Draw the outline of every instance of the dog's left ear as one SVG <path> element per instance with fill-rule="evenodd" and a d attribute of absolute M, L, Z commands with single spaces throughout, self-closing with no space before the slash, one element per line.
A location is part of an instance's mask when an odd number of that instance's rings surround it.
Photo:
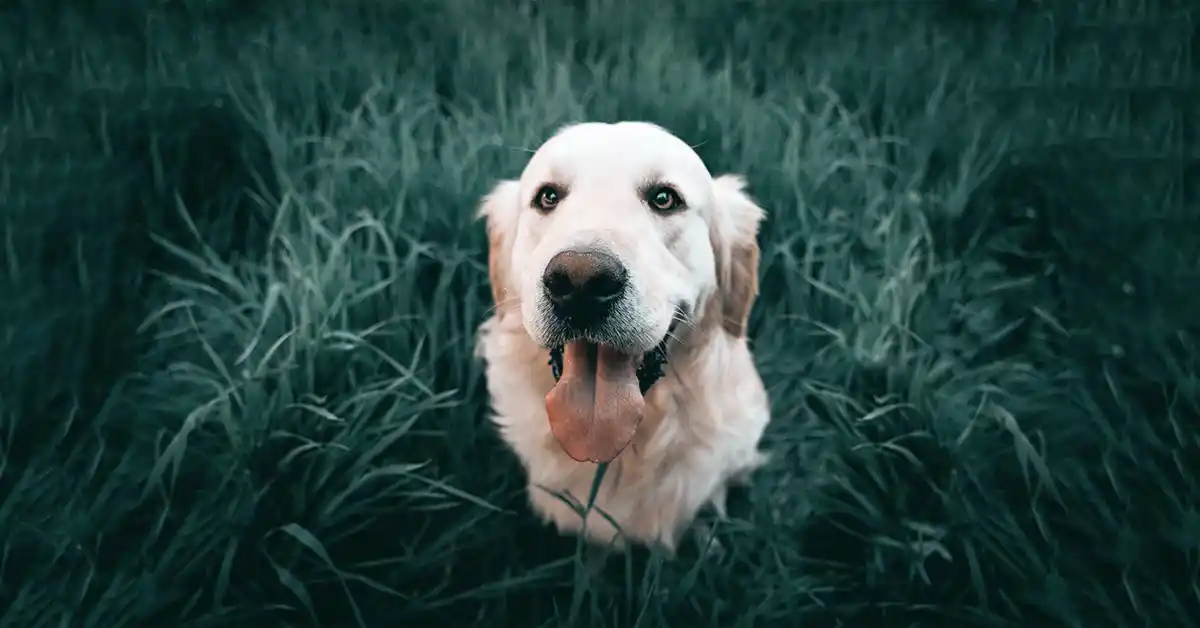
<path fill-rule="evenodd" d="M 715 206 L 709 232 L 717 266 L 717 292 L 711 313 L 719 318 L 722 328 L 735 337 L 745 337 L 750 311 L 758 293 L 758 272 L 760 253 L 757 238 L 760 223 L 765 217 L 765 211 L 744 192 L 745 180 L 737 175 L 724 175 L 713 179 Z"/>
<path fill-rule="evenodd" d="M 520 209 L 519 200 L 519 182 L 510 180 L 505 180 L 498 183 L 489 194 L 484 197 L 480 205 L 477 216 L 485 220 L 489 246 L 488 256 L 489 280 L 496 310 L 501 315 L 511 309 L 516 297 L 515 286 L 512 282 L 510 271 L 513 239 L 515 235 L 517 217 Z"/>

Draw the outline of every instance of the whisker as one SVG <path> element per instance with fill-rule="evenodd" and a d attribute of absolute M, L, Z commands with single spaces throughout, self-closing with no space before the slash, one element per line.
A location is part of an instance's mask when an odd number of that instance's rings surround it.
<path fill-rule="evenodd" d="M 696 329 L 697 325 L 696 321 L 689 316 L 685 314 L 681 314 L 677 317 L 677 321 L 681 324 L 688 327 L 690 329 Z"/>
<path fill-rule="evenodd" d="M 666 337 L 677 342 L 682 346 L 687 346 L 687 338 L 678 334 L 672 330 L 667 332 Z"/>
<path fill-rule="evenodd" d="M 690 331 L 697 330 L 697 322 L 691 315 L 683 311 L 677 311 L 675 321 L 685 327 Z M 682 336 L 674 331 L 668 331 L 667 337 L 674 340 L 684 347 L 689 345 L 690 336 Z"/>
<path fill-rule="evenodd" d="M 490 315 L 494 313 L 501 306 L 506 305 L 510 303 L 516 302 L 519 310 L 520 303 L 519 302 L 519 297 L 508 297 L 510 298 L 503 299 L 485 310 L 485 315 Z"/>

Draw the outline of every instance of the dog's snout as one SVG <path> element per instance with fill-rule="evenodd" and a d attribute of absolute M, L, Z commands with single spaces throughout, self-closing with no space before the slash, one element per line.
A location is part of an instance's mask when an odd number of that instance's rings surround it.
<path fill-rule="evenodd" d="M 604 316 L 615 301 L 625 291 L 629 273 L 616 257 L 602 250 L 589 249 L 585 250 L 566 250 L 555 255 L 547 265 L 543 277 L 543 283 L 547 296 L 555 307 L 562 315 L 575 319 L 596 319 Z"/>

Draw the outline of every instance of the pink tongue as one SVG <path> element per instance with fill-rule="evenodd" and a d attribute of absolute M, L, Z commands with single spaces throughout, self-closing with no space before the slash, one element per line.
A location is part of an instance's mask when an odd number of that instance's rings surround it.
<path fill-rule="evenodd" d="M 546 408 L 552 432 L 566 453 L 574 460 L 600 463 L 614 460 L 631 441 L 643 415 L 645 402 L 640 390 L 636 373 L 641 357 L 623 354 L 603 344 L 597 345 L 582 341 L 573 341 L 564 347 L 562 375 L 555 387 L 546 395 Z"/>

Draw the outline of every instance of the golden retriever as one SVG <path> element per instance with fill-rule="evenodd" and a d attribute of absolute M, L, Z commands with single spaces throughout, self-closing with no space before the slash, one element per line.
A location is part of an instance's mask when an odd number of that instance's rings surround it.
<path fill-rule="evenodd" d="M 747 480 L 768 459 L 758 446 L 769 419 L 769 401 L 746 342 L 746 324 L 756 294 L 759 252 L 755 237 L 765 212 L 743 192 L 743 179 L 732 175 L 713 177 L 693 148 L 663 128 L 646 122 L 581 123 L 563 128 L 532 155 L 519 179 L 502 181 L 483 199 L 479 214 L 486 221 L 494 311 L 479 329 L 477 353 L 484 361 L 493 417 L 502 437 L 524 465 L 532 509 L 562 533 L 582 534 L 589 541 L 621 549 L 630 541 L 672 552 L 706 503 L 724 517 L 727 486 Z M 586 506 L 599 463 L 610 463 L 586 518 L 563 499 Z"/>

